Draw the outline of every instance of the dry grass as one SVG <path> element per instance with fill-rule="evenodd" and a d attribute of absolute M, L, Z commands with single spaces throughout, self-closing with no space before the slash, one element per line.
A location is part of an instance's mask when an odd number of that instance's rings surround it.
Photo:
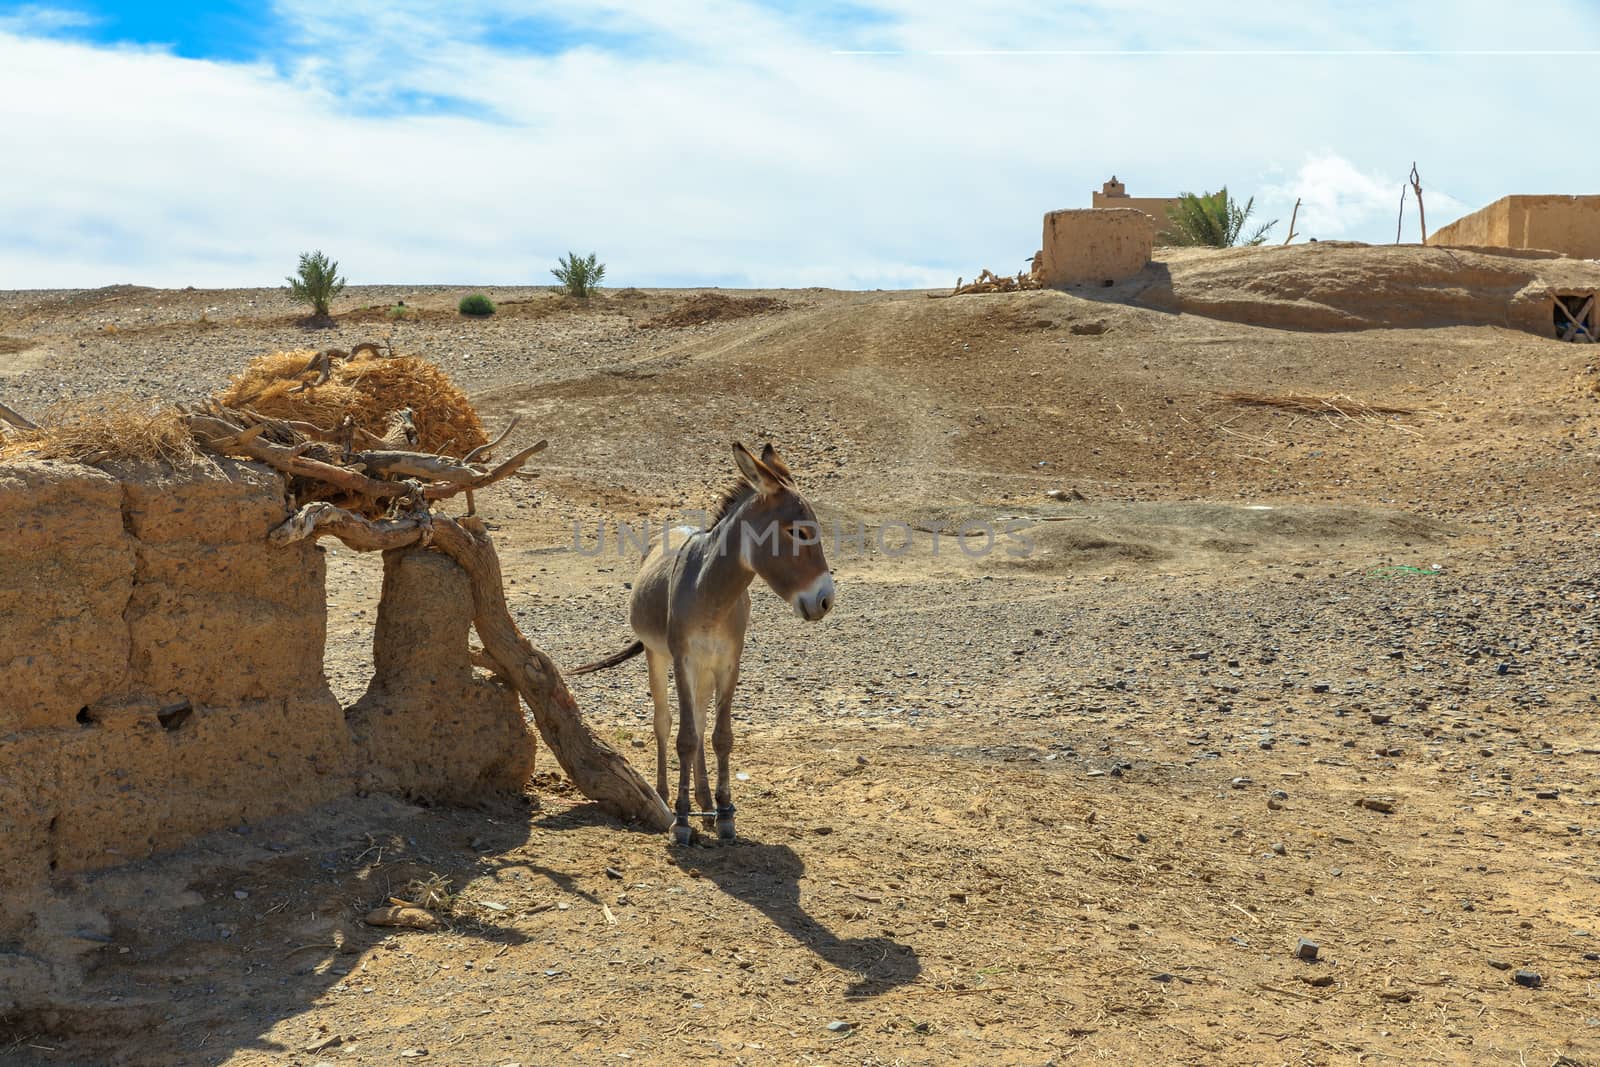
<path fill-rule="evenodd" d="M 333 432 L 348 414 L 362 430 L 381 437 L 390 425 L 391 416 L 401 408 L 411 408 L 420 439 L 418 450 L 459 457 L 489 440 L 468 397 L 435 365 L 417 357 L 359 358 L 337 363 L 329 382 L 301 390 L 301 383 L 315 379 L 313 372 L 300 373 L 315 353 L 305 350 L 273 353 L 254 359 L 217 398 L 224 406 L 248 408 L 268 417 L 307 422 Z"/>
<path fill-rule="evenodd" d="M 451 879 L 435 872 L 424 878 L 413 879 L 390 899 L 438 914 L 451 914 L 458 896 L 449 890 Z"/>
<path fill-rule="evenodd" d="M 1368 403 L 1346 396 L 1321 397 L 1305 395 L 1274 395 L 1245 392 L 1218 393 L 1218 399 L 1235 405 L 1276 408 L 1305 414 L 1337 416 L 1349 418 L 1377 415 L 1410 415 L 1420 413 L 1420 409 L 1393 405 Z"/>
<path fill-rule="evenodd" d="M 61 459 L 84 463 L 97 463 L 112 460 L 137 460 L 162 462 L 179 467 L 194 462 L 200 454 L 184 421 L 176 410 L 153 401 L 127 396 L 112 396 L 92 400 L 76 401 L 54 406 L 42 418 L 37 431 L 7 430 L 0 442 L 0 458 Z"/>

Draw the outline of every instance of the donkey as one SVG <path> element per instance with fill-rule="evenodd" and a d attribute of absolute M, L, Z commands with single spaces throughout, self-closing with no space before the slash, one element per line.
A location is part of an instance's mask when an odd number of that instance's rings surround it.
<path fill-rule="evenodd" d="M 667 744 L 673 716 L 667 693 L 667 667 L 670 662 L 676 686 L 679 723 L 676 747 L 679 773 L 673 834 L 678 844 L 691 842 L 690 814 L 711 815 L 704 745 L 706 710 L 714 695 L 717 717 L 712 740 L 718 763 L 714 825 L 721 840 L 736 837 L 728 766 L 733 743 L 731 708 L 750 612 L 749 585 L 758 575 L 806 621 L 820 621 L 834 605 L 835 590 L 813 509 L 797 489 L 789 469 L 769 443 L 758 458 L 736 441 L 732 450 L 743 479 L 724 493 L 714 519 L 705 530 L 675 529 L 686 538 L 675 548 L 664 541 L 646 554 L 631 594 L 630 623 L 638 639 L 619 653 L 576 669 L 576 675 L 612 667 L 644 651 L 648 665 L 657 753 L 657 792 L 667 802 Z M 691 763 L 699 812 L 691 812 L 689 793 Z"/>

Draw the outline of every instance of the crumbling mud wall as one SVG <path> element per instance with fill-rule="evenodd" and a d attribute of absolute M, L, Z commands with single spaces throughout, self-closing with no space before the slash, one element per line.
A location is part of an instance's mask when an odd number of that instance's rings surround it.
<path fill-rule="evenodd" d="M 365 786 L 459 802 L 520 789 L 532 764 L 532 744 L 515 699 L 492 683 L 474 680 L 465 650 L 471 600 L 456 564 L 428 552 L 395 559 L 389 569 L 406 578 L 385 595 L 387 627 L 379 636 L 380 676 L 348 723 L 322 672 L 326 615 L 324 553 L 311 542 L 269 546 L 265 534 L 289 514 L 279 475 L 249 463 L 212 458 L 179 472 L 162 466 L 94 467 L 58 462 L 0 463 L 0 893 L 0 943 L 28 927 L 35 892 L 55 876 L 139 859 L 210 831 L 306 808 Z"/>
<path fill-rule="evenodd" d="M 449 557 L 423 548 L 385 552 L 383 589 L 374 634 L 374 676 L 366 694 L 348 712 L 365 789 L 442 802 L 474 802 L 494 795 L 519 793 L 533 771 L 533 746 L 523 722 L 517 693 L 497 681 L 474 677 L 467 638 L 472 612 L 472 594 L 467 573 Z"/>
<path fill-rule="evenodd" d="M 1152 267 L 1132 302 L 1147 307 L 1276 328 L 1323 331 L 1482 325 L 1505 327 L 1553 338 L 1553 292 L 1592 292 L 1600 287 L 1600 264 L 1541 252 L 1502 249 L 1364 245 L 1342 242 L 1310 242 L 1296 245 L 1168 252 Z"/>
<path fill-rule="evenodd" d="M 1152 251 L 1153 229 L 1148 215 L 1131 208 L 1076 209 L 1049 212 L 1044 216 L 1042 254 L 1038 278 L 1045 287 L 1059 287 L 1084 284 L 1097 285 L 1120 282 L 1136 275 L 1150 263 Z"/>

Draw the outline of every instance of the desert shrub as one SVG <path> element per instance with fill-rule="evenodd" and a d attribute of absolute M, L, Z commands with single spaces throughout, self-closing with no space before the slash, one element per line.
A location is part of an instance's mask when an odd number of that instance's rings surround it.
<path fill-rule="evenodd" d="M 596 253 L 591 252 L 587 258 L 578 257 L 575 252 L 569 252 L 567 256 L 558 261 L 559 266 L 551 271 L 561 284 L 561 288 L 570 296 L 578 298 L 588 298 L 605 276 L 605 265 L 598 262 Z"/>
<path fill-rule="evenodd" d="M 472 294 L 462 298 L 458 305 L 459 312 L 464 315 L 478 317 L 485 317 L 495 314 L 495 304 L 485 294 Z"/>
<path fill-rule="evenodd" d="M 1169 227 L 1158 236 L 1160 240 L 1170 244 L 1184 246 L 1230 247 L 1239 244 L 1260 245 L 1277 220 L 1270 221 L 1258 227 L 1248 239 L 1240 239 L 1253 208 L 1253 196 L 1242 207 L 1232 199 L 1225 187 L 1217 192 L 1200 194 L 1182 193 L 1179 205 L 1169 210 Z"/>
<path fill-rule="evenodd" d="M 330 301 L 345 288 L 345 279 L 338 276 L 338 263 L 331 260 L 320 251 L 300 254 L 297 274 L 286 278 L 292 296 L 298 300 L 312 305 L 314 316 L 321 318 L 328 318 Z"/>

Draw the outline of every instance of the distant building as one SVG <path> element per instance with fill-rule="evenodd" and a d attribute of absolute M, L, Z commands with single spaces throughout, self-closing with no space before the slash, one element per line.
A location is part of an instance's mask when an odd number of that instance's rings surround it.
<path fill-rule="evenodd" d="M 1156 235 L 1170 227 L 1168 211 L 1181 203 L 1181 197 L 1132 197 L 1128 195 L 1124 184 L 1114 174 L 1110 180 L 1104 183 L 1101 191 L 1092 194 L 1092 208 L 1130 208 L 1143 212 L 1152 221 L 1152 236 L 1156 245 L 1163 244 Z"/>
<path fill-rule="evenodd" d="M 1426 242 L 1432 246 L 1472 246 L 1556 251 L 1575 258 L 1600 259 L 1600 195 L 1509 195 L 1432 233 Z"/>

